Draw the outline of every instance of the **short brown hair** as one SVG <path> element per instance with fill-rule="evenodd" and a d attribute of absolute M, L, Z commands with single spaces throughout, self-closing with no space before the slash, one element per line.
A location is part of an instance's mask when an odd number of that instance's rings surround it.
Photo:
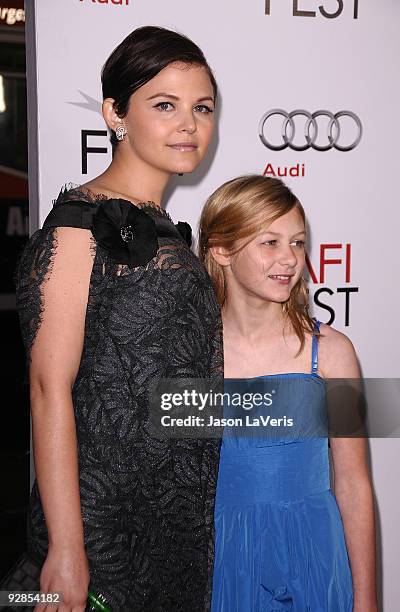
<path fill-rule="evenodd" d="M 130 99 L 133 93 L 157 75 L 163 69 L 171 64 L 179 62 L 184 64 L 204 67 L 209 77 L 213 90 L 215 102 L 217 97 L 217 84 L 213 73 L 202 51 L 192 40 L 180 33 L 156 26 L 144 26 L 136 29 L 127 36 L 113 51 L 104 65 L 102 71 L 102 86 L 103 98 L 114 98 L 114 109 L 119 117 L 125 117 L 128 111 Z M 113 146 L 119 144 L 113 131 L 110 138 Z"/>

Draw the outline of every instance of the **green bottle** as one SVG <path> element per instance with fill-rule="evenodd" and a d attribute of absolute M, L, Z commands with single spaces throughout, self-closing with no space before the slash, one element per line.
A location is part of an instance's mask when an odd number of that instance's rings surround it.
<path fill-rule="evenodd" d="M 89 590 L 87 600 L 91 607 L 90 608 L 91 611 L 100 612 L 111 612 L 111 609 L 105 604 L 107 603 L 105 597 L 101 594 L 97 595 L 90 591 Z"/>

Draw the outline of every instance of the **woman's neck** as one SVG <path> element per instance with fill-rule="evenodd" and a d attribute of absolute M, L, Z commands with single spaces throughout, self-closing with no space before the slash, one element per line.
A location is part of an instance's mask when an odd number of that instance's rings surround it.
<path fill-rule="evenodd" d="M 118 196 L 136 202 L 144 202 L 151 201 L 160 206 L 163 194 L 171 175 L 167 172 L 151 166 L 136 156 L 125 152 L 121 153 L 117 150 L 109 167 L 100 175 L 86 184 L 87 187 L 95 190 L 110 196 Z"/>

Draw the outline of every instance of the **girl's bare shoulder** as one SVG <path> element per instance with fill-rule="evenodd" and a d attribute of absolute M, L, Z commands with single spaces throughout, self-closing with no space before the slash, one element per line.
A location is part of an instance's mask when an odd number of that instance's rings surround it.
<path fill-rule="evenodd" d="M 320 368 L 324 376 L 329 377 L 359 377 L 359 369 L 357 355 L 353 343 L 347 335 L 326 324 L 321 324 L 320 329 L 321 335 L 319 339 L 319 360 Z"/>

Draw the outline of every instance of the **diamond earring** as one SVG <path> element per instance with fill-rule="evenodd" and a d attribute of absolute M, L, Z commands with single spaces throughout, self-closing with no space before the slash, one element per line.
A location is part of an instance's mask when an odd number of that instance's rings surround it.
<path fill-rule="evenodd" d="M 118 141 L 123 141 L 126 133 L 125 129 L 123 125 L 119 125 L 117 129 L 116 130 L 116 137 Z"/>

